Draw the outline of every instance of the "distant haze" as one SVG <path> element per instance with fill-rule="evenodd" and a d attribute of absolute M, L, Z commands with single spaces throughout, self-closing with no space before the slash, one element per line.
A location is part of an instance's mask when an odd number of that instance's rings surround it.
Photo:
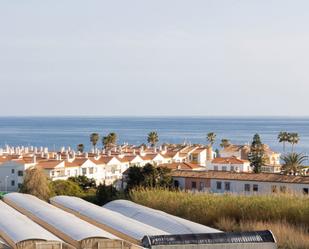
<path fill-rule="evenodd" d="M 196 0 L 192 1 L 170 0 L 158 0 L 152 1 L 138 0 L 93 0 L 89 1 L 71 0 L 56 1 L 48 0 L 41 1 L 37 0 L 2 0 L 0 6 L 0 115 L 196 115 L 254 115 L 308 116 L 309 96 L 309 0 L 250 0 Z"/>

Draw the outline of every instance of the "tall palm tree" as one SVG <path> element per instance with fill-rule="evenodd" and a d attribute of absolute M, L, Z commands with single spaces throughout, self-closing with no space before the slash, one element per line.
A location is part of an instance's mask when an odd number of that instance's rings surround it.
<path fill-rule="evenodd" d="M 79 152 L 83 153 L 84 149 L 84 144 L 78 144 L 77 148 L 77 152 L 78 150 Z"/>
<path fill-rule="evenodd" d="M 292 151 L 293 153 L 295 148 L 295 144 L 296 144 L 298 143 L 300 139 L 298 133 L 290 133 L 289 136 L 289 141 L 288 139 L 289 143 L 293 144 L 292 145 Z"/>
<path fill-rule="evenodd" d="M 94 149 L 95 151 L 97 143 L 99 141 L 100 137 L 98 133 L 92 133 L 90 136 L 90 142 L 91 142 Z"/>
<path fill-rule="evenodd" d="M 156 131 L 153 131 L 149 133 L 148 136 L 147 140 L 149 144 L 153 147 L 155 147 L 155 146 L 158 142 L 159 141 L 159 137 Z"/>
<path fill-rule="evenodd" d="M 222 139 L 221 142 L 220 147 L 224 148 L 228 147 L 231 143 L 230 144 L 230 140 L 226 139 Z"/>
<path fill-rule="evenodd" d="M 289 141 L 289 134 L 290 133 L 286 132 L 281 131 L 278 135 L 278 139 L 279 143 L 283 143 L 283 150 L 284 154 L 286 151 L 285 147 L 287 146 L 285 146 L 287 141 L 288 143 Z"/>
<path fill-rule="evenodd" d="M 117 134 L 113 132 L 111 133 L 109 133 L 106 137 L 105 135 L 102 139 L 102 143 L 104 147 L 105 148 L 115 146 L 117 142 Z"/>
<path fill-rule="evenodd" d="M 213 132 L 211 132 L 207 134 L 207 139 L 211 146 L 213 145 L 216 139 L 216 134 Z"/>
<path fill-rule="evenodd" d="M 300 154 L 292 152 L 282 157 L 283 164 L 282 165 L 282 169 L 285 174 L 289 174 L 291 173 L 294 175 L 298 174 L 302 174 L 303 163 L 308 159 L 308 157 L 300 153 Z"/>

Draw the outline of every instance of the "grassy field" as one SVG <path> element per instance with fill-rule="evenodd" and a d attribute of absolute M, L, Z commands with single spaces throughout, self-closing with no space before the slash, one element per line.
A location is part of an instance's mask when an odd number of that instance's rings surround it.
<path fill-rule="evenodd" d="M 275 195 L 253 196 L 224 195 L 204 194 L 197 194 L 182 192 L 173 192 L 162 189 L 148 190 L 140 189 L 131 191 L 130 196 L 133 201 L 143 205 L 162 210 L 171 214 L 226 231 L 235 231 L 258 230 L 268 229 L 272 230 L 278 240 L 279 248 L 284 249 L 309 249 L 309 236 L 308 232 L 309 222 L 309 200 L 307 197 L 291 195 Z"/>

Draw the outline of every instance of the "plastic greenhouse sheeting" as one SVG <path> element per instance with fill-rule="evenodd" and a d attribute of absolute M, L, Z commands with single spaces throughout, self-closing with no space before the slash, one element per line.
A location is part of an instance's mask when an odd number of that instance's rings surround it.
<path fill-rule="evenodd" d="M 57 196 L 50 199 L 51 203 L 60 207 L 63 207 L 72 211 L 80 215 L 105 226 L 116 232 L 117 236 L 121 236 L 117 234 L 119 233 L 140 242 L 145 235 L 167 235 L 168 233 L 164 231 L 151 226 L 140 222 L 122 215 L 118 213 L 93 204 L 81 199 L 76 197 L 62 196 Z"/>
<path fill-rule="evenodd" d="M 171 215 L 161 211 L 150 208 L 125 200 L 115 200 L 104 205 L 103 207 L 112 211 L 117 212 L 127 217 L 129 217 L 137 221 L 141 222 L 145 224 L 150 224 L 155 227 L 171 234 L 181 234 L 204 233 L 217 233 L 222 231 L 209 227 L 184 219 Z"/>
<path fill-rule="evenodd" d="M 118 240 L 117 237 L 87 222 L 82 220 L 77 217 L 35 197 L 31 195 L 16 193 L 11 193 L 4 196 L 4 201 L 16 209 L 30 217 L 43 226 L 57 235 L 62 238 L 59 234 L 70 238 L 75 241 L 79 241 L 86 240 L 92 238 L 103 238 L 107 239 Z"/>
<path fill-rule="evenodd" d="M 13 247 L 19 243 L 23 241 L 32 240 L 53 241 L 62 242 L 59 238 L 55 236 L 31 220 L 27 217 L 3 202 L 4 201 L 0 201 L 0 211 L 1 209 L 0 216 L 0 236 L 6 239 L 9 244 Z"/>

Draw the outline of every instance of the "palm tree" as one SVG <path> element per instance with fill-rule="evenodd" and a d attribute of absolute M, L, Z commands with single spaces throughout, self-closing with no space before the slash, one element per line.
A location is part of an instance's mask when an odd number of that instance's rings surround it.
<path fill-rule="evenodd" d="M 207 139 L 211 146 L 213 145 L 216 139 L 216 134 L 213 132 L 211 132 L 207 134 Z"/>
<path fill-rule="evenodd" d="M 303 163 L 308 159 L 308 157 L 300 153 L 300 154 L 292 152 L 287 155 L 284 155 L 282 158 L 283 163 L 282 165 L 282 169 L 285 174 L 289 174 L 291 173 L 294 175 L 298 174 L 302 174 Z"/>
<path fill-rule="evenodd" d="M 109 133 L 106 137 L 105 135 L 102 139 L 102 143 L 104 147 L 105 148 L 115 146 L 117 142 L 117 134 L 113 132 L 111 133 Z"/>
<path fill-rule="evenodd" d="M 116 145 L 117 143 L 117 134 L 113 132 L 112 132 L 110 133 L 109 133 L 108 137 L 109 135 L 110 139 L 111 144 Z"/>
<path fill-rule="evenodd" d="M 91 142 L 94 149 L 95 151 L 96 145 L 100 137 L 98 133 L 92 133 L 90 136 L 90 142 Z"/>
<path fill-rule="evenodd" d="M 220 147 L 224 148 L 228 147 L 231 143 L 230 144 L 230 140 L 226 139 L 222 139 L 221 142 Z"/>
<path fill-rule="evenodd" d="M 278 139 L 279 143 L 283 143 L 283 148 L 284 154 L 286 150 L 285 149 L 286 142 L 289 142 L 289 134 L 290 133 L 286 132 L 281 131 L 278 135 Z"/>
<path fill-rule="evenodd" d="M 293 144 L 292 145 L 292 152 L 294 152 L 295 144 L 296 144 L 298 143 L 300 139 L 298 133 L 289 133 L 289 141 L 288 139 L 289 143 Z"/>
<path fill-rule="evenodd" d="M 148 143 L 150 143 L 152 147 L 156 147 L 154 146 L 158 143 L 159 139 L 158 135 L 156 131 L 153 131 L 148 134 L 148 138 L 147 139 Z"/>
<path fill-rule="evenodd" d="M 78 144 L 77 148 L 77 152 L 78 150 L 79 152 L 83 153 L 84 149 L 84 144 Z"/>

